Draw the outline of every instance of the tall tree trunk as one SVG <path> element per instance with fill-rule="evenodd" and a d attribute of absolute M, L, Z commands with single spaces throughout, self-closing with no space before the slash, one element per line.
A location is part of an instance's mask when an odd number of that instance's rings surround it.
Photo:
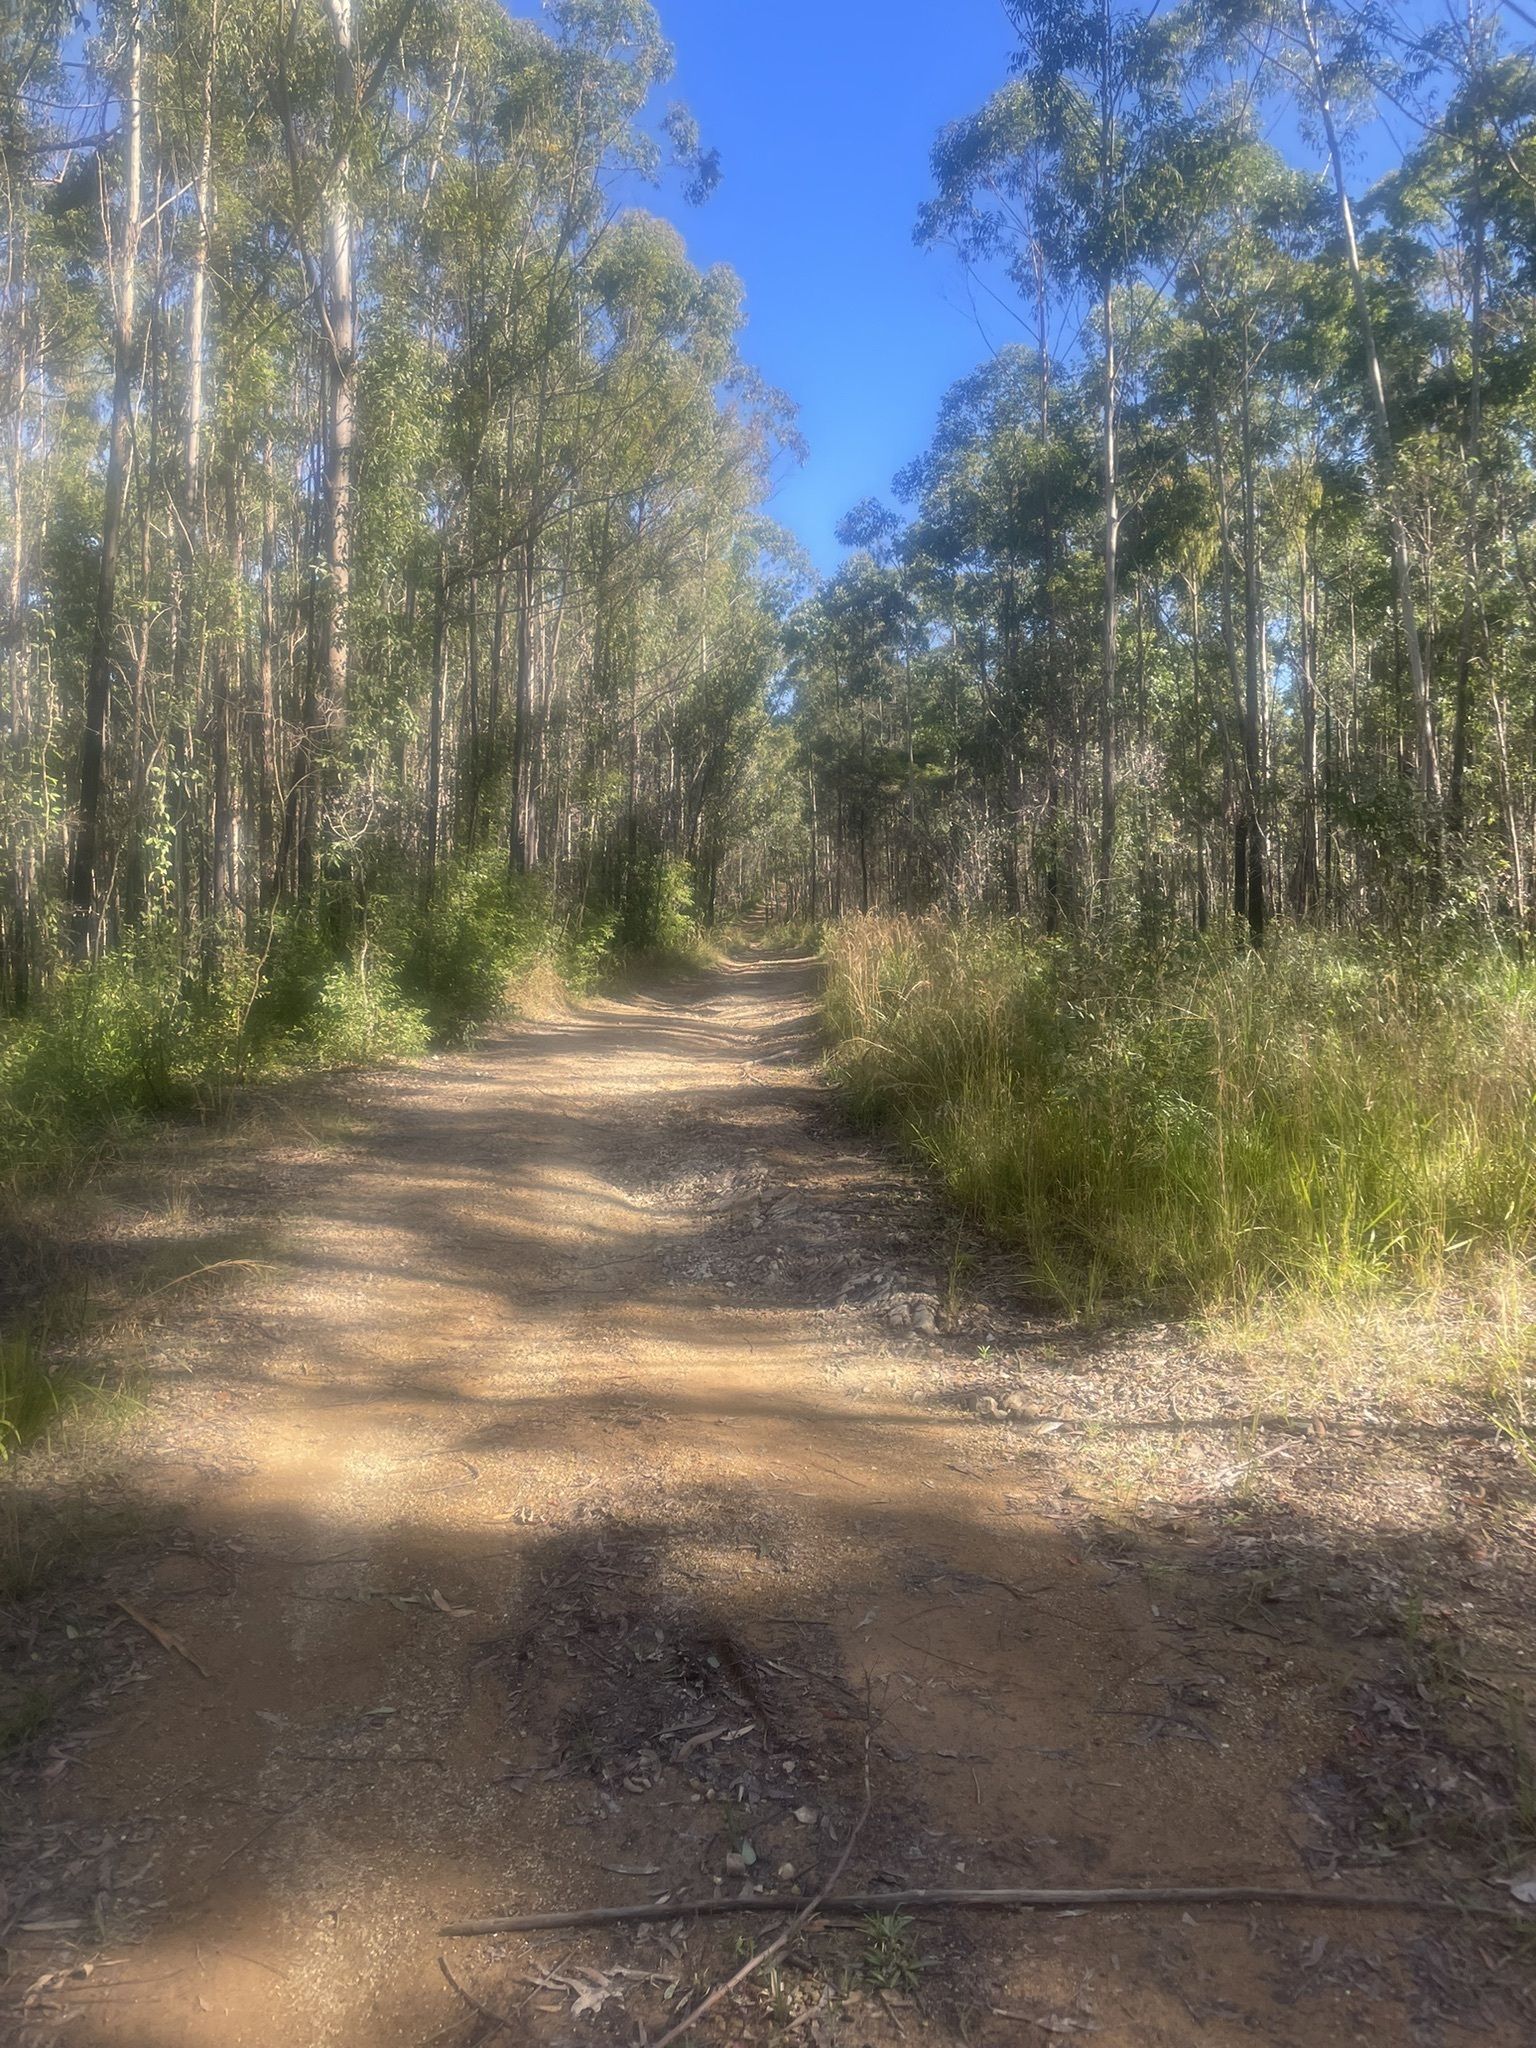
<path fill-rule="evenodd" d="M 1245 339 L 1241 402 L 1242 533 L 1244 584 L 1244 683 L 1243 716 L 1244 769 L 1242 830 L 1246 841 L 1242 862 L 1244 902 L 1238 907 L 1246 919 L 1249 941 L 1256 949 L 1263 946 L 1266 922 L 1265 879 L 1265 844 L 1261 815 L 1264 757 L 1261 722 L 1263 617 L 1256 490 L 1256 461 L 1253 436 L 1250 350 Z"/>
<path fill-rule="evenodd" d="M 337 769 L 336 753 L 345 727 L 349 692 L 356 407 L 356 309 L 351 136 L 359 111 L 352 0 L 325 0 L 333 41 L 332 79 L 334 167 L 325 195 L 321 311 L 323 334 L 324 437 L 322 547 L 324 585 L 318 610 L 318 642 L 313 700 L 306 710 L 306 796 L 299 870 L 306 884 L 314 875 L 316 838 L 322 829 L 327 791 Z"/>
<path fill-rule="evenodd" d="M 439 851 L 447 642 L 448 586 L 446 563 L 440 551 L 434 585 L 433 644 L 429 714 L 427 795 L 424 843 L 424 895 L 431 899 Z"/>
<path fill-rule="evenodd" d="M 1296 870 L 1295 902 L 1299 914 L 1310 917 L 1317 908 L 1320 870 L 1318 826 L 1318 721 L 1317 604 L 1311 552 L 1305 527 L 1299 545 L 1298 678 L 1302 725 L 1300 775 L 1300 841 Z"/>
<path fill-rule="evenodd" d="M 69 895 L 74 953 L 83 959 L 90 951 L 99 926 L 97 892 L 102 807 L 111 705 L 111 681 L 117 625 L 117 577 L 130 457 L 137 320 L 138 251 L 142 225 L 142 33 L 137 1 L 132 0 L 125 25 L 120 88 L 123 195 L 109 266 L 113 292 L 113 385 L 96 596 L 85 685 L 75 833 L 71 856 Z"/>
<path fill-rule="evenodd" d="M 1383 369 L 1361 261 L 1328 75 L 1316 29 L 1312 0 L 1296 0 L 1308 57 L 1315 100 L 1323 131 L 1335 191 L 1367 377 L 1367 397 L 1378 480 L 1391 536 L 1394 580 L 1413 693 L 1419 792 L 1425 808 L 1425 828 L 1433 849 L 1441 808 L 1441 784 L 1429 680 L 1418 626 L 1409 535 L 1400 499 L 1397 454 L 1389 415 Z"/>
<path fill-rule="evenodd" d="M 519 551 L 517 605 L 514 652 L 513 723 L 511 755 L 510 864 L 513 874 L 525 874 L 529 865 L 529 822 L 532 757 L 532 717 L 533 623 L 535 580 L 535 544 L 530 534 Z"/>
<path fill-rule="evenodd" d="M 1112 909 L 1113 871 L 1116 834 L 1116 694 L 1118 638 L 1118 564 L 1120 519 L 1117 449 L 1118 421 L 1118 370 L 1116 350 L 1114 293 L 1106 287 L 1102 295 L 1104 362 L 1102 432 L 1103 545 L 1102 684 L 1100 707 L 1101 793 L 1099 860 L 1100 914 L 1107 919 Z"/>
<path fill-rule="evenodd" d="M 207 540 L 207 508 L 202 459 L 206 385 L 205 357 L 207 293 L 212 197 L 212 166 L 215 54 L 219 29 L 217 3 L 210 10 L 202 92 L 198 163 L 193 185 L 194 226 L 185 329 L 186 365 L 181 516 L 178 529 L 178 571 L 181 587 L 173 671 L 173 700 L 177 715 L 192 721 L 189 682 L 196 652 L 198 673 L 206 657 L 206 645 L 193 649 L 198 617 L 197 577 Z M 223 870 L 229 839 L 228 692 L 222 650 L 215 650 L 212 701 L 209 712 L 213 774 L 203 893 L 206 910 L 216 919 L 223 904 Z M 232 467 L 227 488 L 227 508 L 232 510 L 238 488 Z"/>
<path fill-rule="evenodd" d="M 1465 781 L 1472 686 L 1473 649 L 1479 598 L 1479 524 L 1481 513 L 1481 428 L 1484 339 L 1484 302 L 1487 224 L 1484 216 L 1480 154 L 1474 163 L 1474 219 L 1471 255 L 1470 366 L 1467 420 L 1464 439 L 1463 588 L 1458 637 L 1456 686 L 1453 712 L 1452 753 L 1447 813 L 1450 830 L 1460 838 L 1465 829 Z M 1481 136 L 1474 146 L 1480 152 Z"/>

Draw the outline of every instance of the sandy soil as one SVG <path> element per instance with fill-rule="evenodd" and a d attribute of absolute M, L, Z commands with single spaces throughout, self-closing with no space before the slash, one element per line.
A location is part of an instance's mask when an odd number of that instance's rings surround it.
<path fill-rule="evenodd" d="M 147 1341 L 150 1410 L 116 1444 L 111 1482 L 135 1508 L 105 1567 L 45 1604 L 31 1656 L 76 1655 L 82 1683 L 7 1791 L 10 1991 L 0 2038 L 85 2048 L 314 2048 L 654 2040 L 773 1920 L 455 1942 L 437 1931 L 462 1916 L 769 1886 L 815 1888 L 869 1797 L 847 1884 L 1305 1883 L 1424 1888 L 1494 1870 L 1475 1840 L 1457 1870 L 1384 1835 L 1366 1783 L 1405 1742 L 1443 1774 L 1475 1772 L 1421 1732 L 1429 1711 L 1358 1591 L 1362 1550 L 1330 1521 L 1318 1431 L 1275 1423 L 1289 1506 L 1258 1523 L 1230 1485 L 1208 1515 L 1147 1497 L 1089 1498 L 1067 1443 L 1078 1426 L 1181 1434 L 1189 1417 L 1147 1404 L 1173 1333 L 1085 1352 L 1018 1303 L 1004 1265 L 967 1250 L 911 1172 L 848 1129 L 813 1071 L 811 966 L 752 955 L 703 980 L 506 1030 L 470 1053 L 355 1086 L 351 1129 L 339 1146 L 225 1147 L 182 1198 L 214 1251 L 242 1243 L 265 1263 L 168 1303 Z M 1090 2036 L 1103 2047 L 1530 2039 L 1529 1970 L 1500 1938 L 1401 1915 L 1237 1907 L 1009 1918 L 969 1914 L 822 1931 L 701 2027 L 703 2041 L 994 2044 Z M 1413 1470 L 1434 1490 L 1492 1452 L 1471 1427 L 1428 1442 Z M 122 1598 L 186 1649 L 167 1648 L 111 1603 Z"/>

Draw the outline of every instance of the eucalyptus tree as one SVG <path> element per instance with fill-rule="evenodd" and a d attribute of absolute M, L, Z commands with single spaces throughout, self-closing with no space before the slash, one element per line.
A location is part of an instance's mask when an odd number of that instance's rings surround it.
<path fill-rule="evenodd" d="M 906 834 L 936 853 L 929 894 L 1037 912 L 1048 925 L 1086 910 L 1061 851 L 1095 838 L 1097 880 L 1135 873 L 1142 926 L 1156 931 L 1175 910 L 1201 930 L 1226 912 L 1248 944 L 1278 915 L 1400 923 L 1470 917 L 1527 931 L 1536 800 L 1536 634 L 1533 275 L 1536 114 L 1529 54 L 1508 55 L 1478 0 L 1425 41 L 1383 9 L 1305 0 L 1193 0 L 1153 21 L 1116 6 L 1012 9 L 1022 40 L 1013 78 L 980 112 L 941 136 L 919 238 L 951 241 L 990 287 L 1011 286 L 1027 340 L 955 387 L 929 449 L 897 478 L 912 519 L 896 544 L 912 614 L 905 674 L 918 762 L 930 734 L 938 772 L 867 788 L 864 830 L 882 848 Z M 792 623 L 797 721 L 813 845 L 831 806 L 848 811 L 850 605 L 872 566 L 858 555 Z M 1349 187 L 1348 126 L 1385 94 L 1418 96 L 1419 140 L 1359 198 Z M 1321 153 L 1321 169 L 1287 164 L 1257 137 L 1278 113 Z M 1441 860 L 1441 707 L 1450 707 L 1446 820 L 1459 857 Z M 1016 868 L 994 853 L 1005 789 Z M 1192 113 L 1169 90 L 1172 54 L 1184 58 Z M 889 862 L 869 866 L 894 901 Z"/>
<path fill-rule="evenodd" d="M 279 900 L 328 943 L 344 944 L 381 888 L 431 904 L 434 876 L 502 835 L 512 869 L 536 867 L 569 902 L 624 842 L 697 863 L 710 889 L 735 841 L 729 806 L 761 741 L 777 626 L 759 574 L 771 545 L 757 512 L 785 413 L 739 361 L 740 291 L 726 272 L 695 272 L 675 235 L 628 205 L 640 180 L 670 177 L 702 199 L 719 171 L 685 110 L 655 107 L 671 58 L 646 0 L 559 0 L 540 27 L 486 0 L 115 0 L 79 18 L 66 0 L 21 0 L 0 25 L 0 568 L 0 812 L 6 831 L 0 950 L 7 996 L 20 1002 L 53 959 L 48 933 L 60 914 L 76 951 L 111 944 L 136 924 L 170 920 L 208 977 L 228 946 L 265 946 Z"/>
<path fill-rule="evenodd" d="M 1521 176 L 1517 150 L 1536 120 L 1536 76 L 1529 61 L 1501 51 L 1494 14 L 1471 0 L 1448 41 L 1455 85 L 1443 114 L 1378 188 L 1375 203 L 1392 226 L 1429 253 L 1420 287 L 1439 319 L 1438 362 L 1416 409 L 1418 423 L 1448 440 L 1457 470 L 1453 499 L 1460 512 L 1460 587 L 1445 818 L 1457 842 L 1464 841 L 1470 822 L 1468 769 L 1479 724 L 1491 735 L 1500 665 L 1491 627 L 1500 610 L 1497 579 L 1486 574 L 1490 542 L 1490 483 L 1528 469 L 1520 448 L 1521 414 L 1536 374 L 1529 351 L 1527 234 L 1536 187 Z"/>
<path fill-rule="evenodd" d="M 1362 374 L 1361 384 L 1376 489 L 1390 536 L 1392 569 L 1401 634 L 1411 679 L 1415 721 L 1416 763 L 1425 835 L 1432 852 L 1440 821 L 1442 784 L 1432 684 L 1424 649 L 1414 549 L 1402 486 L 1399 441 L 1379 331 L 1379 312 L 1361 245 L 1356 204 L 1351 194 L 1345 145 L 1346 133 L 1373 112 L 1383 74 L 1389 71 L 1401 34 L 1395 11 L 1371 0 L 1217 0 L 1213 11 L 1221 27 L 1252 45 L 1260 42 L 1267 76 L 1284 84 L 1287 96 L 1320 146 L 1332 186 L 1344 262 L 1351 290 Z"/>
<path fill-rule="evenodd" d="M 1100 811 L 1097 879 L 1102 911 L 1109 910 L 1115 857 L 1122 502 L 1123 295 L 1152 259 L 1177 243 L 1203 138 L 1178 98 L 1180 49 L 1155 9 L 1126 8 L 1116 0 L 1009 0 L 1008 13 L 1019 38 L 1012 81 L 977 114 L 944 134 L 933 156 L 939 194 L 920 220 L 920 237 L 950 236 L 972 261 L 1000 260 L 1016 289 L 1033 305 L 1043 440 L 1049 433 L 1049 289 L 1053 284 L 1079 312 L 1099 363 L 1102 597 L 1099 696 Z"/>
<path fill-rule="evenodd" d="M 105 281 L 110 305 L 112 379 L 109 428 L 95 600 L 85 684 L 79 762 L 77 815 L 70 864 L 69 896 L 75 953 L 84 956 L 97 936 L 98 868 L 117 618 L 117 584 L 130 456 L 131 411 L 139 348 L 139 257 L 144 215 L 143 25 L 139 0 L 126 0 L 103 20 L 103 33 L 112 47 L 103 67 L 110 77 L 119 130 L 118 194 L 115 206 L 103 204 L 106 227 Z M 105 203 L 106 159 L 98 156 Z"/>
<path fill-rule="evenodd" d="M 1289 372 L 1294 372 L 1293 325 L 1297 303 L 1311 281 L 1306 272 L 1318 239 L 1317 192 L 1309 180 L 1287 168 L 1272 149 L 1248 139 L 1228 149 L 1219 195 L 1204 211 L 1177 265 L 1177 289 L 1191 328 L 1190 347 L 1167 367 L 1173 383 L 1194 399 L 1188 425 L 1192 443 L 1208 454 L 1218 537 L 1222 629 L 1232 696 L 1242 736 L 1233 858 L 1234 907 L 1255 945 L 1262 945 L 1267 915 L 1263 696 L 1267 624 L 1262 483 L 1285 436 Z M 1304 651 L 1300 667 L 1305 693 L 1307 666 Z"/>

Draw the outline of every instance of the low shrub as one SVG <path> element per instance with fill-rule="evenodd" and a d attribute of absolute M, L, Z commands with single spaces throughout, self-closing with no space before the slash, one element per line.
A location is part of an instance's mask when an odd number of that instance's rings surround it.
<path fill-rule="evenodd" d="M 47 1428 L 68 1403 L 72 1391 L 70 1383 L 51 1377 L 28 1333 L 0 1334 L 0 1463 L 4 1463 L 12 1451 Z"/>
<path fill-rule="evenodd" d="M 615 964 L 695 965 L 708 957 L 695 892 L 695 880 L 688 862 L 660 852 L 643 850 L 632 860 L 615 856 L 597 864 L 589 877 L 583 916 L 609 929 L 608 949 Z"/>
<path fill-rule="evenodd" d="M 189 955 L 175 927 L 157 926 L 135 935 L 98 965 L 70 968 L 60 973 L 46 996 L 25 1018 L 0 1031 L 0 1115 L 6 1128 L 5 1164 L 12 1172 L 45 1163 L 72 1139 L 156 1111 L 186 1107 L 228 1075 L 256 969 L 242 952 L 225 953 L 216 969 Z"/>

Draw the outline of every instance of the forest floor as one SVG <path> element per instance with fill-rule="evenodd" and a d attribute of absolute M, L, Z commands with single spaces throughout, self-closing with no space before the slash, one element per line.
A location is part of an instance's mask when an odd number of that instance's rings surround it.
<path fill-rule="evenodd" d="M 0 1700 L 18 1737 L 0 1774 L 0 2039 L 120 2048 L 366 2048 L 651 2041 L 779 1924 L 767 1917 L 467 1940 L 438 1932 L 461 1917 L 742 1889 L 815 1889 L 867 1805 L 842 1885 L 1316 1884 L 1510 1903 L 1500 1884 L 1536 1849 L 1536 1789 L 1514 1693 L 1536 1664 L 1532 1476 L 1473 1403 L 1366 1356 L 1302 1378 L 1303 1398 L 1276 1405 L 1263 1364 L 1177 1325 L 1078 1330 L 1031 1309 L 1003 1252 L 978 1247 L 899 1159 L 853 1131 L 815 1070 L 815 965 L 746 951 L 716 973 L 507 1027 L 467 1053 L 277 1096 L 216 1130 L 175 1130 L 52 1218 L 54 1270 L 90 1270 L 100 1335 L 144 1391 L 136 1412 L 13 1461 L 6 1491 L 13 1558 L 54 1547 L 0 1630 Z M 700 2042 L 968 2045 L 1092 2038 L 1100 2046 L 1530 2041 L 1536 2004 L 1533 1944 L 1490 1921 L 1242 1905 L 1048 1915 L 960 1913 L 822 1927 L 701 2024 Z M 127 1322 L 104 1310 L 149 1281 L 160 1290 Z"/>

